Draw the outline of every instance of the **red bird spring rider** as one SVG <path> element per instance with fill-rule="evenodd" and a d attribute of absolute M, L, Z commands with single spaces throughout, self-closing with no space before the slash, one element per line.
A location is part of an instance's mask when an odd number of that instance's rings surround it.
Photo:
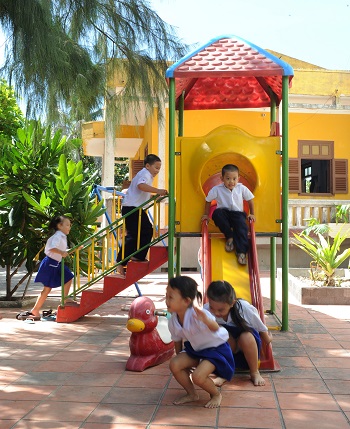
<path fill-rule="evenodd" d="M 166 317 L 168 313 L 165 311 L 157 311 L 152 300 L 148 297 L 140 296 L 135 299 L 131 305 L 128 316 L 127 329 L 132 332 L 129 342 L 130 351 L 131 353 L 126 365 L 126 369 L 132 371 L 142 371 L 149 367 L 161 364 L 170 358 L 174 352 L 174 344 L 171 338 Z"/>

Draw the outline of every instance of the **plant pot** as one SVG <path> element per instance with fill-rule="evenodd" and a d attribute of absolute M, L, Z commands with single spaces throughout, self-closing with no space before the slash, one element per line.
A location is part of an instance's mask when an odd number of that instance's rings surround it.
<path fill-rule="evenodd" d="M 0 308 L 21 308 L 29 306 L 34 304 L 37 298 L 37 296 L 27 296 L 24 298 L 14 297 L 10 300 L 6 300 L 6 298 L 2 296 L 2 298 L 0 295 Z"/>
<path fill-rule="evenodd" d="M 300 277 L 309 277 L 309 268 L 290 268 L 288 276 L 288 289 L 290 294 L 297 300 L 299 304 L 306 305 L 350 305 L 350 287 L 342 286 L 333 287 L 325 286 L 320 287 L 318 286 L 310 286 L 305 284 Z M 336 276 L 348 278 L 349 280 L 349 270 L 345 269 L 336 269 Z M 280 283 L 282 282 L 282 271 L 279 267 L 277 270 L 277 278 Z"/>

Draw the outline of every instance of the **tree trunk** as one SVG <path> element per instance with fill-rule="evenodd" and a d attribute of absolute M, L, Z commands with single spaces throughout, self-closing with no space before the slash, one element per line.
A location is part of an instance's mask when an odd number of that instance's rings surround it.
<path fill-rule="evenodd" d="M 29 283 L 31 279 L 33 272 L 34 271 L 25 273 L 23 276 L 17 283 L 17 284 L 12 287 L 12 278 L 18 271 L 19 265 L 11 274 L 11 265 L 6 265 L 6 292 L 5 299 L 7 300 L 11 300 L 11 299 L 15 293 L 25 280 L 28 279 L 28 280 L 21 298 L 22 299 L 24 298 L 28 289 Z M 35 270 L 38 264 L 34 267 Z"/>

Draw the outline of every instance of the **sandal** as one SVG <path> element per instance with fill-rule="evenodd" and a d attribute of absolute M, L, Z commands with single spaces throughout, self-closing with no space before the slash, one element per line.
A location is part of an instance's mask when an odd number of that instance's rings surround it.
<path fill-rule="evenodd" d="M 50 310 L 46 310 L 42 311 L 42 317 L 46 317 L 54 315 L 55 316 L 56 316 L 56 312 L 54 312 L 51 308 Z"/>
<path fill-rule="evenodd" d="M 56 321 L 57 312 L 50 309 L 51 310 L 46 310 L 42 311 L 42 316 L 40 320 L 43 321 Z"/>
<path fill-rule="evenodd" d="M 51 321 L 55 322 L 56 320 L 56 314 L 52 314 L 45 316 L 41 317 L 41 321 Z"/>
<path fill-rule="evenodd" d="M 36 316 L 32 313 L 28 311 L 23 311 L 25 312 L 21 312 L 16 315 L 16 319 L 19 320 L 27 320 L 29 318 L 33 320 L 33 321 L 40 320 L 40 316 Z"/>
<path fill-rule="evenodd" d="M 244 253 L 241 253 L 237 254 L 237 259 L 239 264 L 242 265 L 246 265 L 247 263 L 247 258 L 245 254 Z"/>
<path fill-rule="evenodd" d="M 226 252 L 232 252 L 234 249 L 234 244 L 232 239 L 228 239 L 225 244 L 225 248 Z"/>

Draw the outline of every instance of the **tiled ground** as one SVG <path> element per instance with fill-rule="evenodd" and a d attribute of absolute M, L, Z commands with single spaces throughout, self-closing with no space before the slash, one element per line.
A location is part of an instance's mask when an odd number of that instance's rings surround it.
<path fill-rule="evenodd" d="M 136 295 L 135 288 L 131 287 L 89 315 L 72 324 L 59 324 L 51 322 L 37 322 L 30 324 L 15 320 L 16 309 L 0 309 L 3 317 L 0 323 L 0 429 L 78 429 L 182 429 L 266 428 L 273 429 L 344 429 L 350 426 L 350 306 L 299 306 L 292 302 L 289 307 L 290 328 L 288 332 L 273 331 L 273 350 L 276 359 L 281 366 L 281 372 L 264 373 L 266 387 L 254 387 L 246 374 L 236 374 L 232 381 L 222 387 L 223 400 L 220 409 L 204 409 L 208 396 L 200 390 L 200 402 L 175 407 L 171 402 L 183 392 L 172 377 L 166 363 L 139 373 L 124 371 L 129 354 L 128 342 L 130 334 L 125 328 L 128 307 Z M 153 274 L 140 283 L 141 292 L 154 300 L 157 308 L 164 308 L 164 291 L 167 275 Z M 263 295 L 266 296 L 268 278 L 262 278 Z M 268 298 L 264 299 L 268 309 Z M 192 275 L 199 281 L 198 274 Z"/>

